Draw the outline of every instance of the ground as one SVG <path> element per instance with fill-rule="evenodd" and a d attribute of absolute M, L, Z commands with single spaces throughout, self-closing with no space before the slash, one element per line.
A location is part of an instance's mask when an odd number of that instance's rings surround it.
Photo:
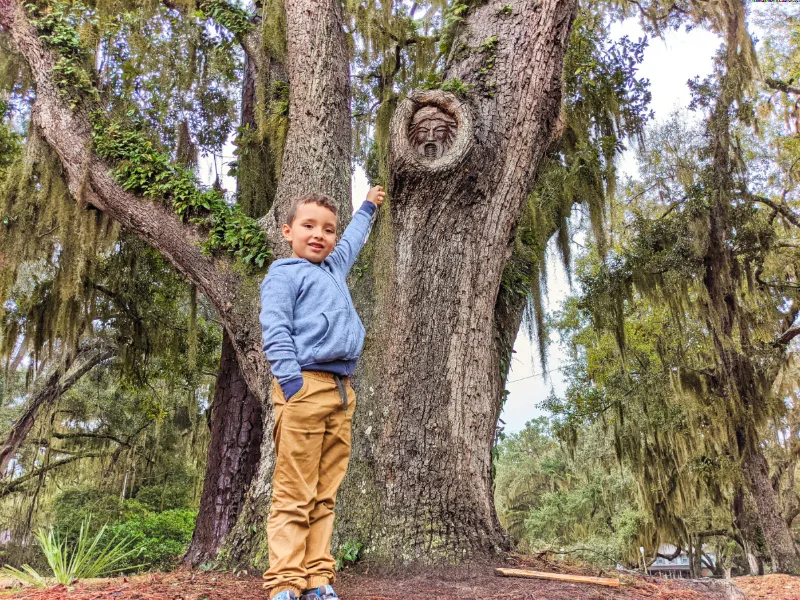
<path fill-rule="evenodd" d="M 728 600 L 725 588 L 712 583 L 623 576 L 620 589 L 591 585 L 527 579 L 498 577 L 494 575 L 494 566 L 608 576 L 612 574 L 556 561 L 552 562 L 519 557 L 500 565 L 472 565 L 468 567 L 407 570 L 391 572 L 374 568 L 344 571 L 336 587 L 341 600 L 476 600 L 481 599 L 504 600 Z M 174 572 L 112 578 L 80 582 L 71 587 L 59 586 L 42 589 L 10 587 L 11 581 L 0 582 L 0 598 L 19 600 L 264 600 L 268 597 L 260 584 L 260 578 L 252 575 L 182 569 Z M 780 575 L 734 578 L 736 586 L 746 592 L 749 600 L 800 600 L 800 578 Z"/>

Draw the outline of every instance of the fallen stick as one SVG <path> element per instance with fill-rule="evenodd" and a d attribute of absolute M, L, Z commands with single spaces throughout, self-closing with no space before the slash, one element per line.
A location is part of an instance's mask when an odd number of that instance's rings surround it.
<path fill-rule="evenodd" d="M 495 574 L 499 576 L 529 578 L 544 579 L 601 585 L 613 587 L 620 587 L 620 583 L 618 579 L 561 574 L 515 569 L 495 568 Z"/>

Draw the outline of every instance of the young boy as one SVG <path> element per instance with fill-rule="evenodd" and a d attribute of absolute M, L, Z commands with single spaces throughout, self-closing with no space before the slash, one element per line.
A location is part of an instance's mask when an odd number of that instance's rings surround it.
<path fill-rule="evenodd" d="M 349 381 L 363 347 L 365 331 L 355 310 L 345 279 L 366 239 L 373 214 L 386 195 L 378 185 L 371 190 L 336 245 L 337 209 L 331 198 L 316 193 L 295 198 L 282 232 L 292 248 L 292 258 L 275 260 L 262 284 L 260 319 L 265 352 L 273 375 L 272 397 L 275 422 L 273 432 L 276 453 L 271 510 L 267 526 L 270 568 L 263 576 L 272 600 L 332 600 L 338 598 L 330 584 L 335 581 L 334 560 L 330 551 L 336 494 L 349 462 L 351 424 L 356 397 Z"/>

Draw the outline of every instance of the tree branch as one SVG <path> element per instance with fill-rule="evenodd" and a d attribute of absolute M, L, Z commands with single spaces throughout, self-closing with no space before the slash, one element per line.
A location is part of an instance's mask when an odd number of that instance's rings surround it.
<path fill-rule="evenodd" d="M 27 474 L 6 483 L 0 490 L 0 499 L 19 490 L 26 482 L 54 469 L 84 458 L 97 458 L 103 455 L 99 452 L 92 452 L 83 454 L 71 456 L 49 464 L 48 465 L 32 471 Z"/>
<path fill-rule="evenodd" d="M 213 257 L 203 253 L 202 244 L 208 237 L 198 226 L 181 222 L 180 218 L 160 202 L 148 200 L 125 191 L 110 174 L 107 165 L 94 154 L 91 128 L 86 109 L 79 104 L 72 109 L 53 78 L 53 70 L 57 57 L 43 45 L 20 3 L 13 0 L 0 0 L 0 26 L 9 32 L 15 48 L 24 58 L 30 67 L 36 87 L 36 98 L 31 115 L 31 123 L 40 130 L 43 138 L 57 153 L 64 168 L 68 187 L 73 197 L 97 208 L 160 252 L 191 282 L 207 297 L 217 311 L 234 344 L 242 371 L 249 387 L 260 399 L 264 400 L 269 367 L 263 352 L 258 317 L 258 295 L 254 285 L 246 285 L 246 277 L 235 270 L 233 260 L 227 256 Z"/>
<path fill-rule="evenodd" d="M 65 358 L 65 372 L 56 367 L 43 386 L 32 396 L 24 413 L 14 424 L 11 430 L 0 446 L 0 478 L 2 478 L 9 461 L 16 453 L 33 427 L 37 417 L 42 408 L 51 405 L 83 376 L 95 366 L 112 357 L 116 354 L 116 350 L 98 343 L 84 346 L 77 351 L 73 357 L 71 351 Z M 69 370 L 86 356 L 89 356 L 70 373 Z"/>
<path fill-rule="evenodd" d="M 800 95 L 800 88 L 793 86 L 786 82 L 780 79 L 767 77 L 763 80 L 767 86 L 775 90 L 787 93 L 797 94 Z"/>
<path fill-rule="evenodd" d="M 796 214 L 788 207 L 782 204 L 780 204 L 768 198 L 750 193 L 745 190 L 739 192 L 739 197 L 746 201 L 761 203 L 768 206 L 795 226 L 800 227 L 800 217 Z"/>
<path fill-rule="evenodd" d="M 783 333 L 772 345 L 779 347 L 788 345 L 796 336 L 800 335 L 800 326 L 796 326 L 790 328 Z"/>
<path fill-rule="evenodd" d="M 656 557 L 663 558 L 667 560 L 673 560 L 679 556 L 683 551 L 680 546 L 676 546 L 676 550 L 671 554 L 667 555 L 667 554 L 656 553 Z"/>
<path fill-rule="evenodd" d="M 263 56 L 261 52 L 262 45 L 261 30 L 257 25 L 261 17 L 256 14 L 251 17 L 250 21 L 253 26 L 248 32 L 244 34 L 230 29 L 223 23 L 211 17 L 207 19 L 229 32 L 242 48 L 249 58 L 255 64 L 258 71 L 263 70 Z M 179 13 L 184 14 L 182 10 L 185 6 L 174 2 L 170 0 L 162 0 L 161 3 L 166 7 Z M 224 3 L 233 10 L 239 8 L 229 3 Z"/>

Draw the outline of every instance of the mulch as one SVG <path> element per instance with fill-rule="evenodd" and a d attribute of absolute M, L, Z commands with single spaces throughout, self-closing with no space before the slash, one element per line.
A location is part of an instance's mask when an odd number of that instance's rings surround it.
<path fill-rule="evenodd" d="M 785 575 L 772 574 L 764 576 L 757 576 L 737 577 L 733 579 L 736 585 L 746 593 L 749 600 L 800 600 L 800 577 Z"/>
<path fill-rule="evenodd" d="M 533 558 L 516 557 L 499 564 L 474 564 L 443 568 L 411 567 L 395 570 L 362 565 L 341 574 L 336 585 L 337 592 L 342 600 L 476 600 L 481 599 L 504 600 L 726 600 L 726 594 L 721 588 L 706 582 L 625 576 L 621 578 L 622 586 L 618 589 L 585 584 L 501 577 L 495 576 L 493 569 L 498 566 L 597 576 L 616 576 L 587 566 Z M 180 569 L 169 573 L 154 573 L 79 582 L 73 586 L 59 586 L 43 589 L 19 587 L 0 590 L 0 598 L 22 600 L 264 600 L 268 597 L 259 577 L 240 573 Z M 786 576 L 736 578 L 736 584 L 747 592 L 750 600 L 800 600 L 800 579 Z"/>

